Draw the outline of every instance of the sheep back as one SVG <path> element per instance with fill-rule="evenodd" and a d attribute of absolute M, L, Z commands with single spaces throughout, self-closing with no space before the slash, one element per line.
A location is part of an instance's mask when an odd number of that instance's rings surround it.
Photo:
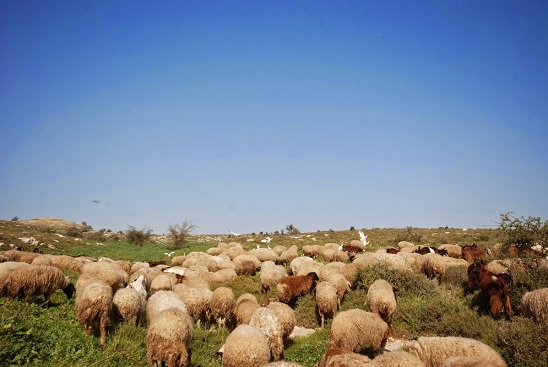
<path fill-rule="evenodd" d="M 420 358 L 427 367 L 442 367 L 446 359 L 454 356 L 479 357 L 483 359 L 485 364 L 489 364 L 495 367 L 506 367 L 507 365 L 498 352 L 489 346 L 473 339 L 457 337 L 420 337 L 415 341 L 412 342 L 407 346 L 408 352 Z"/>
<path fill-rule="evenodd" d="M 219 287 L 213 291 L 210 301 L 210 307 L 212 315 L 220 326 L 226 327 L 227 321 L 232 318 L 234 307 L 235 298 L 232 289 L 225 287 Z"/>
<path fill-rule="evenodd" d="M 533 318 L 533 320 L 539 323 L 543 323 L 548 324 L 548 288 L 543 288 L 528 292 L 524 294 L 521 301 L 519 310 L 524 316 Z"/>
<path fill-rule="evenodd" d="M 261 307 L 256 310 L 251 319 L 249 325 L 257 327 L 263 331 L 267 338 L 271 354 L 275 362 L 278 361 L 282 358 L 284 348 L 283 337 L 283 331 L 281 323 L 275 312 L 271 309 L 265 307 Z"/>
<path fill-rule="evenodd" d="M 375 355 L 377 350 L 385 346 L 387 340 L 389 327 L 387 323 L 382 320 L 378 314 L 369 312 L 359 309 L 352 309 L 340 312 L 332 320 L 330 339 L 331 346 L 341 347 L 357 353 L 361 353 L 370 349 Z"/>
<path fill-rule="evenodd" d="M 189 367 L 191 363 L 191 357 L 190 344 L 193 332 L 192 321 L 189 315 L 180 309 L 175 308 L 171 308 L 162 311 L 154 316 L 147 328 L 147 358 L 152 365 L 159 365 L 163 362 L 167 362 L 167 366 L 174 366 Z"/>
<path fill-rule="evenodd" d="M 270 349 L 266 336 L 259 328 L 249 325 L 240 325 L 229 334 L 224 345 L 224 350 L 222 358 L 222 367 L 260 367 L 269 362 L 271 358 Z"/>
<path fill-rule="evenodd" d="M 366 303 L 372 312 L 378 313 L 385 322 L 389 322 L 392 315 L 395 311 L 397 306 L 395 291 L 394 287 L 388 282 L 382 279 L 378 279 L 372 284 L 371 284 L 368 290 L 366 298 Z"/>

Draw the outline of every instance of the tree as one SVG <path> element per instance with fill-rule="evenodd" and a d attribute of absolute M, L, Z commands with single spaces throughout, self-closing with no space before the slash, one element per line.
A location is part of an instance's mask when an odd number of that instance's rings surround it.
<path fill-rule="evenodd" d="M 19 220 L 19 217 L 16 216 L 12 218 L 11 221 L 16 222 Z"/>
<path fill-rule="evenodd" d="M 536 244 L 539 244 L 544 247 L 548 246 L 548 220 L 542 221 L 540 217 L 535 217 L 529 216 L 526 218 L 522 216 L 521 218 L 516 217 L 514 212 L 509 212 L 507 213 L 501 213 L 500 216 L 499 229 L 504 233 L 504 244 L 508 246 L 510 245 L 514 245 L 521 249 L 527 249 Z"/>
<path fill-rule="evenodd" d="M 128 242 L 135 245 L 142 246 L 145 242 L 150 240 L 152 234 L 152 230 L 146 227 L 144 227 L 140 230 L 132 226 L 129 226 L 129 228 L 126 232 L 126 238 Z"/>
<path fill-rule="evenodd" d="M 292 224 L 290 224 L 285 226 L 285 230 L 287 233 L 288 234 L 300 234 L 300 230 Z"/>
<path fill-rule="evenodd" d="M 173 247 L 177 249 L 181 248 L 185 244 L 188 242 L 190 234 L 198 227 L 190 221 L 185 219 L 181 224 L 172 224 L 168 226 L 168 235 L 173 243 Z"/>

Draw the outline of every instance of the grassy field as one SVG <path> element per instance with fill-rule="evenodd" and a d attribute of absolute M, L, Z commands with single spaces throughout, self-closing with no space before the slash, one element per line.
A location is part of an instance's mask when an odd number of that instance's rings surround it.
<path fill-rule="evenodd" d="M 356 288 L 345 296 L 341 309 L 359 308 L 367 309 L 364 303 L 368 285 L 378 278 L 386 279 L 399 288 L 398 309 L 394 315 L 392 325 L 396 338 L 411 339 L 421 335 L 460 336 L 477 339 L 497 349 L 510 366 L 548 366 L 548 325 L 540 325 L 518 315 L 509 320 L 494 320 L 488 316 L 477 294 L 467 295 L 462 290 L 466 272 L 458 271 L 448 277 L 446 282 L 440 285 L 421 274 L 394 272 L 377 265 L 360 272 Z M 8 304 L 4 298 L 0 299 L 0 366 L 147 366 L 146 353 L 146 327 L 120 323 L 111 325 L 104 350 L 98 346 L 98 338 L 85 335 L 83 327 L 79 326 L 74 308 L 74 297 L 70 301 L 59 291 L 52 296 L 53 305 L 45 309 L 38 306 L 32 298 L 26 305 L 16 301 Z M 0 220 L 0 242 L 20 244 L 19 238 L 32 236 L 44 244 L 39 247 L 46 253 L 81 255 L 138 261 L 170 260 L 164 253 L 173 250 L 168 243 L 147 243 L 140 247 L 118 240 L 83 236 L 77 240 L 54 228 L 44 229 Z M 415 243 L 437 245 L 441 243 L 471 244 L 475 242 L 482 246 L 494 246 L 501 239 L 499 231 L 492 229 L 460 229 L 444 228 L 428 229 L 404 228 L 400 229 L 364 229 L 372 249 L 394 245 L 401 240 L 409 240 Z M 318 329 L 313 335 L 291 341 L 285 350 L 284 359 L 297 362 L 307 367 L 315 366 L 328 345 L 330 318 L 324 329 L 319 329 L 313 295 L 307 295 L 298 301 L 295 309 L 299 326 Z M 191 346 L 192 354 L 192 366 L 203 367 L 220 366 L 220 359 L 216 354 L 230 331 L 214 326 L 200 328 L 195 327 Z M 306 244 L 346 243 L 359 238 L 356 231 L 328 231 L 292 235 L 275 235 L 269 246 L 295 244 L 301 247 Z M 511 289 L 512 307 L 517 310 L 520 298 L 526 291 L 548 286 L 548 269 L 511 269 L 515 279 Z M 234 237 L 221 235 L 217 236 L 193 236 L 189 245 L 176 251 L 175 255 L 204 250 L 217 244 L 210 239 L 239 242 L 249 249 L 256 247 L 267 235 L 249 235 Z M 258 273 L 255 277 L 244 276 L 223 285 L 232 288 L 236 297 L 247 292 L 254 293 L 261 302 L 276 295 L 273 289 L 267 295 L 261 294 Z M 78 277 L 77 273 L 66 271 L 67 275 L 75 282 Z M 222 284 L 211 284 L 213 289 Z"/>

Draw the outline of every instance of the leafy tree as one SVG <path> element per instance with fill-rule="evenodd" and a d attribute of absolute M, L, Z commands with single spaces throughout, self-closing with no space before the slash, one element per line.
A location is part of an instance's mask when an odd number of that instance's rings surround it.
<path fill-rule="evenodd" d="M 290 224 L 285 226 L 285 232 L 288 234 L 299 234 L 301 233 L 299 229 L 292 224 Z M 283 230 L 282 231 L 283 233 Z"/>
<path fill-rule="evenodd" d="M 135 245 L 142 246 L 145 242 L 150 240 L 152 234 L 152 230 L 146 227 L 139 229 L 135 228 L 137 227 L 129 226 L 129 228 L 126 232 L 126 240 L 130 243 Z"/>
<path fill-rule="evenodd" d="M 20 218 L 16 216 L 11 219 L 12 222 L 17 222 L 19 219 Z"/>
<path fill-rule="evenodd" d="M 184 220 L 181 224 L 172 224 L 168 226 L 168 235 L 173 243 L 173 247 L 177 249 L 181 248 L 185 244 L 188 242 L 189 237 L 193 231 L 197 226 L 192 223 L 192 222 L 188 220 Z"/>
<path fill-rule="evenodd" d="M 528 249 L 533 245 L 538 243 L 544 247 L 548 246 L 548 220 L 542 221 L 540 217 L 529 216 L 526 218 L 522 216 L 521 218 L 516 217 L 514 212 L 510 212 L 506 213 L 501 213 L 500 216 L 499 229 L 504 233 L 504 245 L 514 245 L 521 249 Z"/>

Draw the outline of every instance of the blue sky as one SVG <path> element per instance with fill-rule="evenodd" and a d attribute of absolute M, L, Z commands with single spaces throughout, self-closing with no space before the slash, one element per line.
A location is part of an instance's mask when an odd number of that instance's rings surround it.
<path fill-rule="evenodd" d="M 493 225 L 503 212 L 513 211 L 518 215 L 548 217 L 548 1 L 85 1 L 8 1 L 0 1 L 0 115 L 2 151 L 0 155 L 0 219 L 57 217 L 115 230 L 146 226 L 163 234 L 169 224 L 190 220 L 198 227 L 194 233 L 245 233 L 280 230 L 291 223 L 302 231 L 382 227 L 479 227 Z"/>

